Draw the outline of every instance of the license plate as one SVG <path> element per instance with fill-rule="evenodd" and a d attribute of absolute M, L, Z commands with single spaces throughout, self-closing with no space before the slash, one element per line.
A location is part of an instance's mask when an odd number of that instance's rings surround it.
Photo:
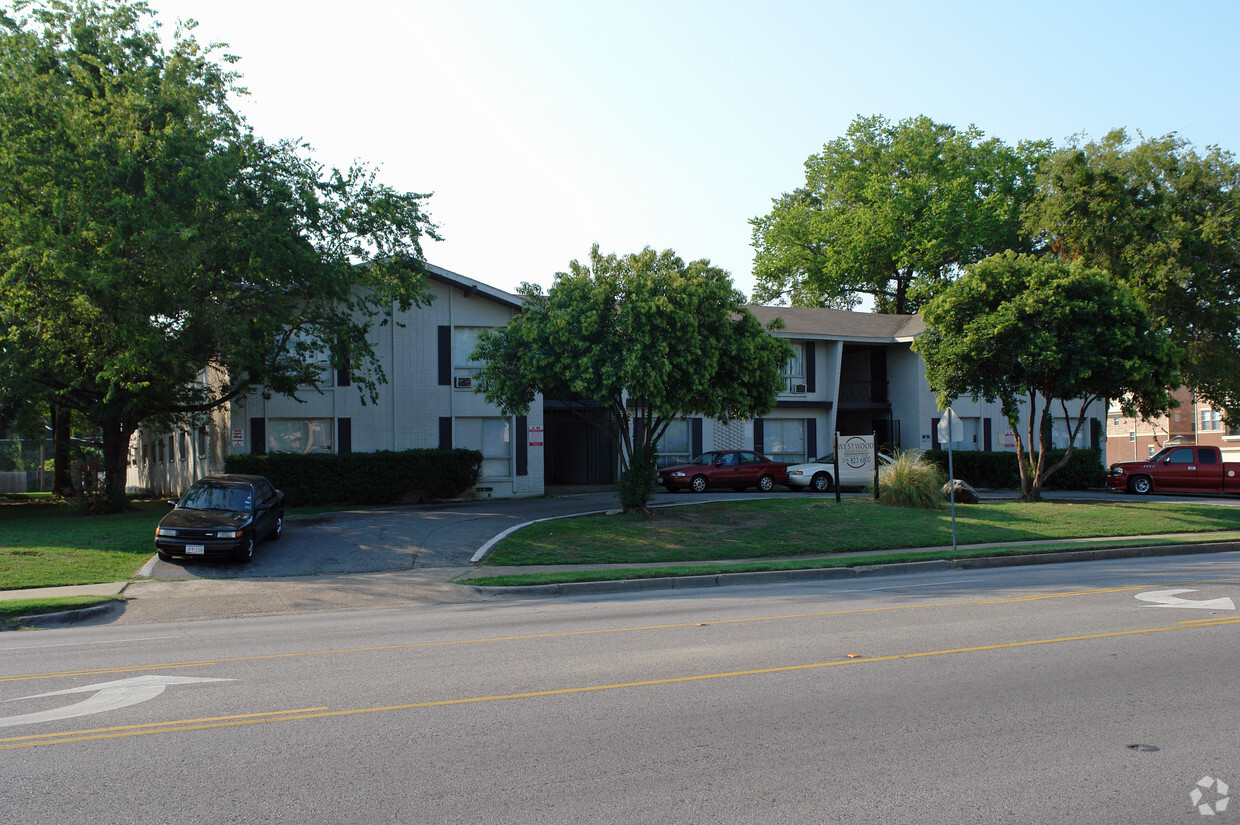
<path fill-rule="evenodd" d="M 198 555 L 205 554 L 205 545 L 187 545 L 185 548 L 187 555 Z"/>

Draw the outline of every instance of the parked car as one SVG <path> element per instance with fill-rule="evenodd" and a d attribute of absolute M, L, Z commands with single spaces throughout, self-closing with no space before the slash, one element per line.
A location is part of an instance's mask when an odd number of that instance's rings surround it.
<path fill-rule="evenodd" d="M 670 492 L 687 489 L 700 493 L 711 487 L 729 487 L 738 491 L 754 486 L 763 491 L 770 491 L 776 484 L 788 485 L 787 465 L 770 459 L 756 452 L 743 450 L 707 452 L 687 463 L 658 470 L 659 482 Z"/>
<path fill-rule="evenodd" d="M 1108 486 L 1115 491 L 1125 491 L 1142 495 L 1153 492 L 1218 493 L 1240 493 L 1240 463 L 1224 462 L 1219 448 L 1212 446 L 1168 446 L 1144 461 L 1121 462 L 1111 465 L 1108 477 Z"/>
<path fill-rule="evenodd" d="M 810 462 L 788 466 L 788 487 L 793 490 L 810 490 L 821 493 L 830 491 L 834 489 L 835 458 L 833 453 L 829 453 Z M 842 462 L 840 466 L 840 481 L 843 486 L 864 486 L 873 482 L 873 474 L 870 469 L 854 470 Z M 880 452 L 877 455 L 880 468 L 895 463 L 891 457 Z"/>
<path fill-rule="evenodd" d="M 226 474 L 207 476 L 195 482 L 178 501 L 170 502 L 175 508 L 163 517 L 156 528 L 154 541 L 158 556 L 165 560 L 173 556 L 193 558 L 226 557 L 246 562 L 252 558 L 256 543 L 265 538 L 280 539 L 284 514 L 284 494 L 273 487 L 265 477 L 254 475 Z"/>

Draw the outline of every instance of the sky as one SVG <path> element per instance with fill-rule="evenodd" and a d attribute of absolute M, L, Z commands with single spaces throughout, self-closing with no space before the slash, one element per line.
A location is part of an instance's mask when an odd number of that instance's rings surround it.
<path fill-rule="evenodd" d="M 770 212 L 772 200 L 804 183 L 803 163 L 862 115 L 880 114 L 894 121 L 918 115 L 1006 140 L 1096 138 L 1119 126 L 1152 137 L 1174 132 L 1196 145 L 1240 150 L 1236 79 L 1240 74 L 1240 4 L 1232 0 L 1016 2 L 886 2 L 679 0 L 351 0 L 345 2 L 250 0 L 149 0 L 169 33 L 178 20 L 194 19 L 199 42 L 227 42 L 250 93 L 237 107 L 263 138 L 302 138 L 324 165 L 345 166 L 356 160 L 378 167 L 380 181 L 398 190 L 432 194 L 427 207 L 444 240 L 424 244 L 427 261 L 510 292 L 524 281 L 548 287 L 572 259 L 586 261 L 595 242 L 604 253 L 673 248 L 685 260 L 707 259 L 728 271 L 747 296 L 753 290 L 750 219 Z"/>

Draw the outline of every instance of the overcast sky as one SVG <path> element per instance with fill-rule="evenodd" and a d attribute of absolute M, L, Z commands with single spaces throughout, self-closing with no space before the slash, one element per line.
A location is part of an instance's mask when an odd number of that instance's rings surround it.
<path fill-rule="evenodd" d="M 199 20 L 199 41 L 227 41 L 252 95 L 239 107 L 263 137 L 305 139 L 326 164 L 344 165 L 356 159 L 380 166 L 382 181 L 399 190 L 434 193 L 428 207 L 445 240 L 424 249 L 431 262 L 506 290 L 525 280 L 545 285 L 598 242 L 606 253 L 672 247 L 685 259 L 707 258 L 729 271 L 746 295 L 753 289 L 749 219 L 769 211 L 771 200 L 802 183 L 804 159 L 844 132 L 856 115 L 882 114 L 894 120 L 921 114 L 963 128 L 971 123 L 1004 141 L 1103 134 L 1116 126 L 1154 136 L 1174 131 L 1195 144 L 1237 149 L 1240 4 L 1231 0 L 1164 2 L 961 2 L 655 1 L 527 0 L 301 0 L 150 0 L 167 28 L 185 17 Z"/>

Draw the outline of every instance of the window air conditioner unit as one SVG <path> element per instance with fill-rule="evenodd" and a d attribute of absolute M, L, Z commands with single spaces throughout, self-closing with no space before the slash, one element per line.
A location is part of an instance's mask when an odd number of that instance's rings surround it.
<path fill-rule="evenodd" d="M 468 376 L 463 377 L 459 376 L 454 378 L 454 387 L 458 389 L 468 389 L 472 387 L 472 377 Z"/>
<path fill-rule="evenodd" d="M 791 392 L 798 393 L 807 393 L 807 388 L 805 384 L 794 384 Z"/>

